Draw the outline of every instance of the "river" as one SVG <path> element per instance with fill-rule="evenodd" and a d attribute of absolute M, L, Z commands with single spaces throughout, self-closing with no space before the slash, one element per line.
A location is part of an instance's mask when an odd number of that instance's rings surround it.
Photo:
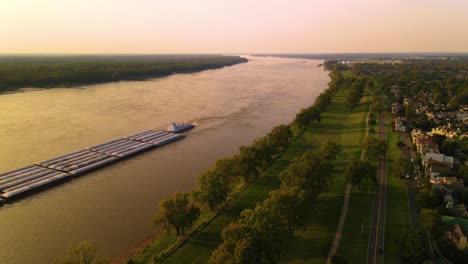
<path fill-rule="evenodd" d="M 74 88 L 58 88 L 27 92 L 0 95 L 0 173 L 135 133 L 150 129 L 163 129 L 171 122 L 194 122 L 197 126 L 182 140 L 74 179 L 0 207 L 0 262 L 8 264 L 39 263 L 50 263 L 55 257 L 63 255 L 70 246 L 84 240 L 95 242 L 101 255 L 112 257 L 133 246 L 153 232 L 151 220 L 157 210 L 159 201 L 177 191 L 190 191 L 195 187 L 197 175 L 212 166 L 217 159 L 235 154 L 239 147 L 266 133 L 279 124 L 290 122 L 301 108 L 312 104 L 317 96 L 324 90 L 329 79 L 327 72 L 317 65 L 323 61 L 311 60 L 245 56 L 250 62 L 220 69 L 188 74 L 179 74 L 142 81 L 127 81 L 83 86 Z"/>

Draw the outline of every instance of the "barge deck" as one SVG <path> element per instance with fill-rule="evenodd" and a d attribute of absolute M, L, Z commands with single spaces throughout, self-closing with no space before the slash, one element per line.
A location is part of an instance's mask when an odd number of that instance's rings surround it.
<path fill-rule="evenodd" d="M 168 131 L 149 130 L 137 134 L 114 140 L 82 150 L 61 156 L 8 172 L 0 174 L 0 206 L 11 200 L 49 186 L 56 183 L 90 172 L 140 153 L 178 141 L 186 136 Z"/>

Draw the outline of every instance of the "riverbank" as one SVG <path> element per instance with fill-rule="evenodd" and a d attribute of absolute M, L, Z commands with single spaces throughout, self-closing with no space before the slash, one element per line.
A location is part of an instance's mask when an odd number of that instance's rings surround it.
<path fill-rule="evenodd" d="M 350 116 L 354 116 L 353 120 L 357 121 L 357 126 L 362 126 L 359 124 L 365 117 L 365 112 L 355 111 L 351 113 L 346 108 L 346 103 L 345 99 L 349 90 L 343 89 L 333 96 L 333 101 L 329 109 L 323 113 L 321 124 L 314 125 L 309 128 L 296 140 L 290 146 L 283 155 L 273 162 L 269 168 L 265 171 L 260 180 L 248 186 L 245 190 L 241 192 L 239 198 L 235 199 L 216 217 L 204 228 L 196 233 L 186 241 L 173 253 L 163 262 L 168 263 L 206 263 L 210 257 L 211 253 L 218 245 L 221 241 L 220 234 L 222 229 L 229 223 L 236 220 L 243 209 L 253 207 L 256 203 L 265 199 L 270 191 L 279 187 L 278 174 L 284 170 L 293 159 L 320 141 L 328 139 L 332 139 L 336 140 L 336 135 L 343 133 L 343 131 L 355 130 L 356 125 L 353 121 L 345 124 L 341 124 L 340 120 Z M 144 263 L 152 258 L 151 253 L 151 245 L 145 248 L 146 253 L 139 254 L 139 257 L 133 258 L 134 263 Z M 362 140 L 362 136 L 357 136 L 358 140 Z M 347 161 L 341 161 L 344 167 Z M 328 251 L 322 257 L 326 259 Z M 348 132 L 344 137 L 349 137 Z M 348 146 L 345 143 L 345 150 Z M 338 181 L 343 182 L 343 178 Z M 325 246 L 328 248 L 330 243 Z M 285 253 L 290 249 L 289 246 Z M 147 256 L 142 258 L 143 254 Z M 294 243 L 295 239 L 290 242 Z M 160 245 L 156 243 L 153 245 Z"/>
<path fill-rule="evenodd" d="M 192 73 L 212 69 L 216 69 L 249 61 L 239 56 L 192 55 L 153 55 L 125 56 L 121 55 L 115 56 L 94 56 L 86 55 L 83 56 L 0 56 L 0 93 L 23 92 L 35 91 L 42 88 L 52 88 L 57 87 L 66 88 L 89 84 L 134 80 L 145 80 L 151 78 L 163 77 L 178 73 Z"/>

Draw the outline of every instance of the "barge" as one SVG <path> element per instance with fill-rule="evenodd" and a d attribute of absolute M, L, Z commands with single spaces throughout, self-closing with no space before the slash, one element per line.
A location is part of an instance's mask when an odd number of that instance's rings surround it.
<path fill-rule="evenodd" d="M 98 169 L 140 153 L 172 143 L 185 137 L 185 135 L 179 133 L 195 127 L 191 124 L 179 124 L 173 123 L 175 129 L 166 131 L 158 130 L 149 130 L 137 134 L 114 140 L 82 150 L 37 163 L 21 168 L 0 174 L 0 206 L 8 201 L 30 193 L 35 190 L 45 188 L 51 185 Z"/>

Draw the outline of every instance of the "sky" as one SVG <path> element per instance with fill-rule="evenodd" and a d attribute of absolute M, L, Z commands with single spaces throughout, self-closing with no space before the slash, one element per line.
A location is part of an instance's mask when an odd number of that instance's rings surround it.
<path fill-rule="evenodd" d="M 106 53 L 256 53 L 322 53 L 383 52 L 468 52 L 468 0 L 286 0 L 77 0 L 0 0 L 0 53 L 57 53 L 61 54 Z"/>

